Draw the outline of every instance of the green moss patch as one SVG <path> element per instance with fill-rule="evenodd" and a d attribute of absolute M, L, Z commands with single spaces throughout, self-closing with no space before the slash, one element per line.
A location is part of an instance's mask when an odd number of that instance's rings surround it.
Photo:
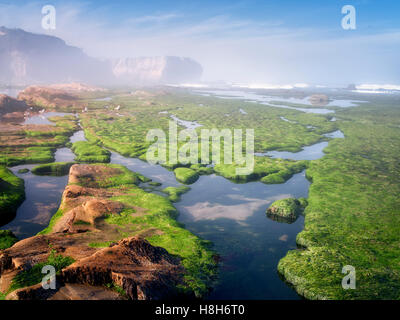
<path fill-rule="evenodd" d="M 18 289 L 30 286 L 37 284 L 41 282 L 43 278 L 42 268 L 47 265 L 53 266 L 56 270 L 58 272 L 65 268 L 74 262 L 73 258 L 66 256 L 62 256 L 61 254 L 57 254 L 53 249 L 46 261 L 36 264 L 32 268 L 19 272 L 13 279 L 10 287 L 8 293 Z"/>
<path fill-rule="evenodd" d="M 71 150 L 75 153 L 76 157 L 75 160 L 79 162 L 90 163 L 109 163 L 111 154 L 108 150 L 106 150 L 95 144 L 85 141 L 80 141 L 73 143 Z"/>
<path fill-rule="evenodd" d="M 279 262 L 278 271 L 295 287 L 297 292 L 309 299 L 400 299 L 400 196 L 400 164 L 399 160 L 400 140 L 400 109 L 381 100 L 379 105 L 365 105 L 337 112 L 337 116 L 342 120 L 337 123 L 346 138 L 332 140 L 324 151 L 326 155 L 322 158 L 312 162 L 306 173 L 308 179 L 312 181 L 309 192 L 308 203 L 305 212 L 305 228 L 297 237 L 297 242 L 302 249 L 291 251 Z M 341 284 L 343 277 L 342 268 L 347 265 L 353 266 L 356 271 L 356 290 L 344 290 Z"/>
<path fill-rule="evenodd" d="M 58 117 L 50 118 L 50 120 L 56 122 L 55 126 L 40 125 L 16 126 L 5 127 L 4 131 L 0 132 L 0 165 L 13 166 L 24 164 L 48 163 L 54 160 L 54 153 L 57 148 L 65 146 L 68 142 L 69 138 L 78 127 L 76 117 L 66 116 L 64 117 Z"/>
<path fill-rule="evenodd" d="M 177 180 L 183 183 L 187 184 L 191 184 L 197 181 L 199 177 L 199 174 L 195 171 L 189 168 L 176 168 L 174 171 L 175 176 Z"/>
<path fill-rule="evenodd" d="M 11 231 L 7 230 L 0 230 L 0 250 L 6 249 L 10 247 L 15 244 L 18 240 L 18 239 Z"/>
<path fill-rule="evenodd" d="M 180 201 L 180 196 L 190 190 L 190 187 L 182 186 L 178 187 L 167 187 L 161 191 L 169 195 L 169 200 L 173 202 L 177 202 Z"/>
<path fill-rule="evenodd" d="M 13 174 L 10 170 L 3 166 L 0 166 L 0 223 L 5 223 L 9 221 L 12 216 L 14 216 L 16 211 L 19 206 L 25 199 L 24 182 L 23 180 Z"/>
<path fill-rule="evenodd" d="M 236 182 L 247 182 L 257 180 L 267 184 L 278 184 L 283 183 L 290 179 L 293 175 L 302 171 L 307 167 L 309 161 L 299 161 L 279 159 L 275 159 L 267 157 L 255 157 L 254 169 L 252 173 L 247 175 L 237 175 L 236 170 L 242 166 L 234 163 L 232 164 L 215 164 L 214 170 L 217 174 Z"/>
<path fill-rule="evenodd" d="M 307 204 L 307 200 L 303 199 L 299 200 L 292 198 L 286 198 L 288 199 L 283 199 L 273 202 L 267 210 L 266 213 L 269 218 L 275 221 L 282 222 L 291 223 L 297 220 L 298 216 L 302 213 L 304 209 Z"/>

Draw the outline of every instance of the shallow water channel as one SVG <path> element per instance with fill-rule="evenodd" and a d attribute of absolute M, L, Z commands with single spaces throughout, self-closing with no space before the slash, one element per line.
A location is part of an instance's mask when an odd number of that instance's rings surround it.
<path fill-rule="evenodd" d="M 276 222 L 267 218 L 265 212 L 269 205 L 275 200 L 290 197 L 307 197 L 310 183 L 306 180 L 304 172 L 295 175 L 284 184 L 268 185 L 258 182 L 251 182 L 243 184 L 236 184 L 218 175 L 201 176 L 197 182 L 190 186 L 191 190 L 182 196 L 182 200 L 174 204 L 180 213 L 178 220 L 185 224 L 186 228 L 202 238 L 212 241 L 221 259 L 219 280 L 209 298 L 214 299 L 300 299 L 297 294 L 279 278 L 277 271 L 277 263 L 290 250 L 296 248 L 295 237 L 303 228 L 303 216 L 291 224 Z M 26 201 L 18 209 L 16 219 L 0 229 L 10 229 L 20 238 L 32 236 L 46 227 L 51 217 L 58 209 L 63 191 L 67 183 L 68 177 L 35 176 L 31 172 L 19 175 L 18 170 L 22 168 L 32 169 L 35 165 L 22 165 L 11 168 L 14 173 L 25 180 Z M 112 151 L 111 163 L 121 164 L 154 180 L 162 183 L 162 187 L 154 188 L 153 192 L 161 194 L 160 190 L 168 186 L 180 186 L 173 173 L 158 165 L 153 165 L 135 158 L 126 158 Z M 297 153 L 283 152 L 270 152 L 264 155 L 295 159 L 317 159 L 324 155 L 323 150 L 328 142 L 320 142 Z M 73 161 L 74 155 L 69 148 L 59 148 L 55 155 L 56 161 Z M 85 140 L 83 131 L 78 131 L 70 138 L 71 142 Z M 343 137 L 340 131 L 325 135 L 332 138 Z"/>
<path fill-rule="evenodd" d="M 332 107 L 339 107 L 344 108 L 353 107 L 365 102 L 367 101 L 337 99 L 331 100 L 325 105 L 326 108 L 317 107 L 312 105 L 310 101 L 310 97 L 301 98 L 294 98 L 292 97 L 288 98 L 277 96 L 270 96 L 247 91 L 237 90 L 194 90 L 195 93 L 205 96 L 214 96 L 223 99 L 227 99 L 244 100 L 250 102 L 255 102 L 269 106 L 288 109 L 295 110 L 307 113 L 324 114 L 333 113 L 336 111 L 327 108 Z M 284 103 L 289 103 L 303 105 L 307 108 L 298 107 L 282 104 Z"/>

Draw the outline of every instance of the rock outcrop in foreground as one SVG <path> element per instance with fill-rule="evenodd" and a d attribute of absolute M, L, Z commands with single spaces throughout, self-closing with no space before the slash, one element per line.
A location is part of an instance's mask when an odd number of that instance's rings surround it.
<path fill-rule="evenodd" d="M 148 300 L 181 297 L 194 297 L 193 291 L 187 286 L 187 273 L 179 255 L 171 255 L 166 249 L 152 245 L 144 238 L 166 236 L 163 241 L 169 241 L 166 228 L 158 229 L 150 226 L 150 222 L 142 223 L 152 214 L 147 208 L 134 205 L 136 201 L 145 204 L 146 198 L 160 207 L 156 219 L 164 214 L 163 221 L 168 220 L 168 210 L 174 210 L 168 200 L 160 196 L 146 193 L 136 185 L 145 178 L 117 165 L 75 165 L 70 168 L 69 183 L 63 194 L 61 206 L 46 229 L 36 236 L 19 241 L 11 247 L 0 251 L 0 291 L 7 295 L 6 299 L 129 299 Z M 57 289 L 43 289 L 41 283 L 42 278 L 41 269 L 44 265 L 54 265 L 57 272 Z M 195 237 L 185 230 L 189 236 Z M 167 225 L 173 225 L 170 220 Z"/>

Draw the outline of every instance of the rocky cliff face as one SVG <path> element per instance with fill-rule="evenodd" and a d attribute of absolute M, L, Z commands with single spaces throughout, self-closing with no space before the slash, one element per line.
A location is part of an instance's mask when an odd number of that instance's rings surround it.
<path fill-rule="evenodd" d="M 106 78 L 112 76 L 108 63 L 103 62 L 87 56 L 81 49 L 68 45 L 62 40 L 56 37 L 31 33 L 18 29 L 8 29 L 4 27 L 0 27 L 0 82 L 8 84 L 47 83 L 55 82 L 72 81 L 92 82 L 96 80 Z"/>
<path fill-rule="evenodd" d="M 113 72 L 118 81 L 125 83 L 179 83 L 195 81 L 199 81 L 202 74 L 202 66 L 195 61 L 189 58 L 184 58 L 168 56 L 164 57 L 152 57 L 132 58 L 118 59 L 113 62 Z"/>
<path fill-rule="evenodd" d="M 30 33 L 20 29 L 10 29 L 0 26 L 0 83 L 17 85 L 18 84 L 29 84 L 67 82 L 85 82 L 95 84 L 142 84 L 165 83 L 179 83 L 199 80 L 202 72 L 201 66 L 190 58 L 170 57 L 136 58 L 119 59 L 114 61 L 101 61 L 88 56 L 79 48 L 67 45 L 62 39 L 52 36 Z"/>

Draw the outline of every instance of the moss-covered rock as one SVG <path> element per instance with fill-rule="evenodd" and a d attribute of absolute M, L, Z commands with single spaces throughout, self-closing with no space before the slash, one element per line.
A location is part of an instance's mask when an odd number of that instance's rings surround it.
<path fill-rule="evenodd" d="M 167 187 L 161 191 L 169 195 L 169 200 L 173 202 L 177 202 L 180 201 L 180 196 L 190 190 L 190 187 L 182 186 L 178 187 Z"/>
<path fill-rule="evenodd" d="M 273 202 L 266 212 L 267 216 L 271 219 L 275 221 L 280 222 L 292 223 L 297 220 L 298 216 L 302 213 L 306 204 L 306 201 L 303 197 L 301 201 L 297 199 L 293 198 L 286 198 L 288 199 L 283 199 Z"/>
<path fill-rule="evenodd" d="M 68 175 L 70 167 L 74 164 L 76 163 L 72 162 L 57 162 L 55 163 L 45 164 L 37 166 L 32 169 L 32 173 L 36 175 L 61 176 Z"/>
<path fill-rule="evenodd" d="M 78 162 L 91 163 L 109 163 L 110 161 L 111 153 L 107 150 L 106 150 L 95 144 L 87 141 L 79 141 L 74 143 L 73 144 L 71 149 L 75 154 L 76 156 L 75 160 Z"/>
<path fill-rule="evenodd" d="M 280 184 L 285 182 L 290 179 L 293 175 L 302 172 L 308 165 L 308 161 L 298 161 L 283 159 L 275 159 L 267 157 L 254 157 L 255 162 L 252 174 L 244 175 L 239 175 L 235 172 L 240 166 L 234 163 L 232 164 L 217 164 L 214 168 L 215 173 L 235 182 L 246 182 L 258 180 L 266 184 Z"/>
<path fill-rule="evenodd" d="M 187 184 L 191 184 L 197 181 L 199 177 L 199 174 L 195 171 L 189 168 L 178 168 L 174 170 L 174 171 L 176 179 L 181 182 Z"/>
<path fill-rule="evenodd" d="M 0 164 L 10 167 L 23 164 L 29 164 L 48 163 L 54 161 L 54 153 L 57 148 L 65 146 L 73 132 L 78 129 L 76 117 L 55 117 L 48 120 L 55 122 L 55 125 L 37 125 L 31 124 L 27 125 L 13 124 L 9 124 L 0 128 L 0 135 L 1 139 L 0 146 Z"/>
<path fill-rule="evenodd" d="M 15 243 L 19 240 L 18 239 L 11 231 L 7 230 L 0 230 L 0 250 L 6 249 L 10 247 Z"/>
<path fill-rule="evenodd" d="M 18 172 L 20 174 L 24 174 L 29 172 L 29 169 L 25 168 L 21 169 L 19 169 Z"/>
<path fill-rule="evenodd" d="M 194 170 L 199 174 L 202 175 L 208 175 L 214 173 L 214 169 L 211 167 L 207 167 L 206 165 L 202 164 L 194 164 L 189 167 Z"/>

